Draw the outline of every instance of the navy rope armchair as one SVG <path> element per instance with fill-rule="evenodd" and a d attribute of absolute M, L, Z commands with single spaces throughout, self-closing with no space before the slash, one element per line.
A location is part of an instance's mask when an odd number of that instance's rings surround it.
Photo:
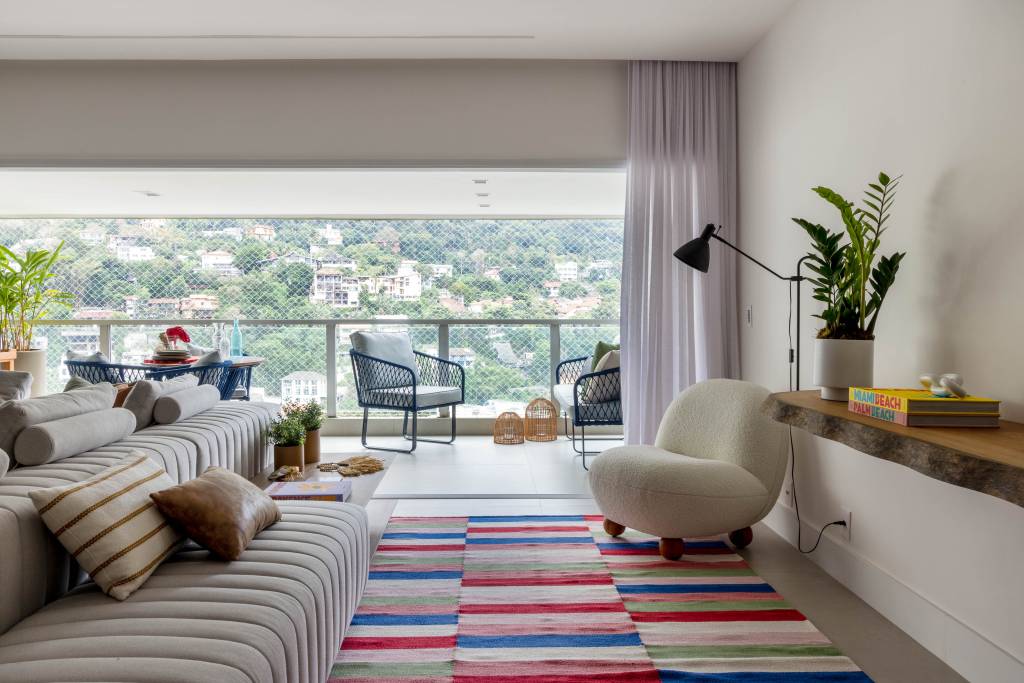
<path fill-rule="evenodd" d="M 415 368 L 352 350 L 350 354 L 354 374 L 358 405 L 363 409 L 361 436 L 362 446 L 370 449 L 406 453 L 413 453 L 419 441 L 447 444 L 453 443 L 457 435 L 456 418 L 456 406 L 465 402 L 465 372 L 461 366 L 449 360 L 414 351 Z M 367 438 L 369 413 L 371 409 L 403 412 L 402 436 L 412 444 L 407 450 L 368 445 Z M 432 409 L 450 408 L 451 431 L 448 440 L 422 438 L 418 434 L 418 412 Z M 411 433 L 409 429 L 410 414 L 412 425 Z"/>
<path fill-rule="evenodd" d="M 589 469 L 586 464 L 587 448 L 586 427 L 591 426 L 622 426 L 621 385 L 621 375 L 619 367 L 595 372 L 591 371 L 591 356 L 563 360 L 556 368 L 557 385 L 553 393 L 562 410 L 566 435 L 570 438 L 575 452 L 582 456 L 583 469 Z M 591 437 L 591 441 L 621 440 L 621 437 L 604 438 Z M 581 429 L 579 440 L 576 433 L 577 428 Z"/>
<path fill-rule="evenodd" d="M 138 365 L 118 364 L 99 361 L 65 360 L 70 375 L 80 377 L 92 383 L 104 382 L 130 384 L 143 380 L 162 381 L 189 374 L 197 376 L 200 385 L 206 384 L 216 386 L 221 394 L 221 400 L 230 400 L 243 377 L 246 369 L 234 367 L 230 361 L 204 366 L 184 366 L 167 368 L 151 365 Z"/>

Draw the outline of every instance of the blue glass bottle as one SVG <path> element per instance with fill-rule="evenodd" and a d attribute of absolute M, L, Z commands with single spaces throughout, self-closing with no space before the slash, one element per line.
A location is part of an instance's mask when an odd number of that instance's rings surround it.
<path fill-rule="evenodd" d="M 242 334 L 240 329 L 238 320 L 234 319 L 231 336 L 230 353 L 232 357 L 243 356 L 243 347 Z"/>

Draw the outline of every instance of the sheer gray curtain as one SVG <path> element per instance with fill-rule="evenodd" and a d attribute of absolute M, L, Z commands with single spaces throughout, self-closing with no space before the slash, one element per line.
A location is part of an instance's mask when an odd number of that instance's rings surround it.
<path fill-rule="evenodd" d="M 734 253 L 719 244 L 712 244 L 710 269 L 707 275 L 692 271 L 671 256 L 679 245 L 698 235 L 706 223 L 722 224 L 724 238 L 734 241 L 737 222 L 736 113 L 736 65 L 731 63 L 675 62 L 633 62 L 628 69 L 628 169 L 621 307 L 623 400 L 626 443 L 652 443 L 661 418 L 672 399 L 690 384 L 709 378 L 738 376 L 738 359 L 735 263 Z"/>

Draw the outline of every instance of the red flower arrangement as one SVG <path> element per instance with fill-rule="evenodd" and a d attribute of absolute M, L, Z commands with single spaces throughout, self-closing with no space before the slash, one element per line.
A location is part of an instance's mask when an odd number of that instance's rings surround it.
<path fill-rule="evenodd" d="M 187 343 L 191 343 L 191 338 L 185 329 L 180 326 L 175 326 L 167 329 L 165 333 L 168 339 L 177 339 Z"/>

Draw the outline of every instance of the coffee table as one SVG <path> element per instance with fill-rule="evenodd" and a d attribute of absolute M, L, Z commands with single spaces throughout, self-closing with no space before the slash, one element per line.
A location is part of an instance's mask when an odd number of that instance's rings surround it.
<path fill-rule="evenodd" d="M 394 455 L 389 453 L 374 453 L 371 457 L 376 457 L 384 462 L 384 469 L 378 472 L 355 477 L 347 477 L 352 483 L 352 493 L 350 498 L 347 502 L 366 507 L 372 498 L 375 491 L 386 473 Z M 343 478 L 336 472 L 323 472 L 318 469 L 317 464 L 309 464 L 304 467 L 303 481 L 337 481 Z M 338 462 L 354 456 L 368 454 L 364 452 L 350 452 L 328 453 L 322 454 L 321 462 Z M 273 483 L 267 478 L 277 469 L 270 466 L 259 473 L 252 482 L 264 490 Z"/>

